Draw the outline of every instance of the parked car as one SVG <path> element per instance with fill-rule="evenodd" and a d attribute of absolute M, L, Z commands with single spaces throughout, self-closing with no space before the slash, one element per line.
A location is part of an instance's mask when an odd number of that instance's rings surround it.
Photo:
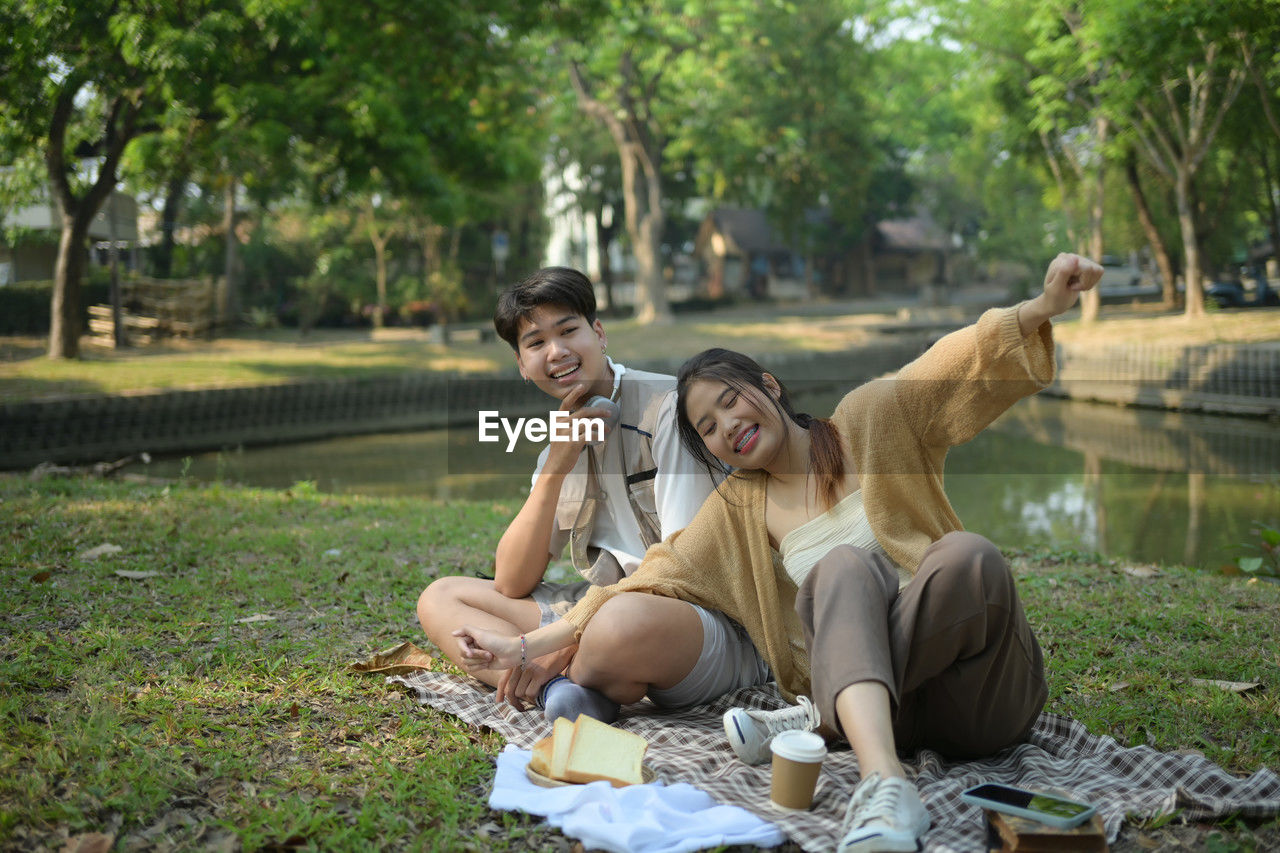
<path fill-rule="evenodd" d="M 1104 255 L 1101 260 L 1103 274 L 1098 285 L 1098 292 L 1102 298 L 1124 299 L 1161 295 L 1160 286 L 1136 263 L 1111 256 Z"/>
<path fill-rule="evenodd" d="M 1206 296 L 1215 302 L 1219 308 L 1247 307 L 1263 307 L 1280 305 L 1280 294 L 1271 286 L 1264 272 L 1257 270 L 1253 274 L 1254 281 L 1253 292 L 1249 293 L 1240 279 L 1235 279 L 1214 281 L 1207 289 Z"/>

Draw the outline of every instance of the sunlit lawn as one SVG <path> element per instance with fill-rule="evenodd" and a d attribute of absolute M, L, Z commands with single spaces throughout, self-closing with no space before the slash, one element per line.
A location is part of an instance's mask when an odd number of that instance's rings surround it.
<path fill-rule="evenodd" d="M 448 346 L 432 342 L 424 329 L 389 329 L 381 332 L 320 330 L 302 339 L 295 330 L 244 332 L 211 340 L 173 341 L 121 351 L 84 346 L 81 361 L 52 361 L 44 357 L 44 342 L 33 338 L 0 338 L 0 402 L 70 394 L 107 393 L 170 388 L 263 384 L 313 379 L 349 378 L 415 370 L 485 372 L 510 367 L 512 355 L 505 343 L 465 340 Z M 604 320 L 611 354 L 628 362 L 659 362 L 669 369 L 706 346 L 719 345 L 742 349 L 758 357 L 795 352 L 833 352 L 875 342 L 877 329 L 897 322 L 893 313 L 823 315 L 790 311 L 785 307 L 738 308 L 723 312 L 677 316 L 669 326 L 643 327 L 630 320 Z M 1168 344 L 1225 341 L 1280 341 L 1280 309 L 1211 312 L 1204 321 L 1189 325 L 1180 315 L 1160 315 L 1147 307 L 1139 311 L 1113 307 L 1095 327 L 1084 327 L 1069 317 L 1057 324 L 1059 340 L 1090 343 L 1159 342 Z"/>
<path fill-rule="evenodd" d="M 168 486 L 4 475 L 0 488 L 0 849 L 61 849 L 65 839 L 96 831 L 114 837 L 117 849 L 321 849 L 564 850 L 563 841 L 531 818 L 490 812 L 485 803 L 500 738 L 416 705 L 380 677 L 349 673 L 346 664 L 409 639 L 427 646 L 413 615 L 417 593 L 434 576 L 487 571 L 495 543 L 515 508 L 514 503 L 326 496 L 305 483 L 280 491 L 175 483 Z M 1031 550 L 1011 555 L 1024 601 L 1047 653 L 1052 709 L 1129 744 L 1199 751 L 1237 774 L 1280 763 L 1280 585 L 1165 566 L 1154 572 L 1089 555 Z M 1220 841 L 1219 849 L 1263 849 L 1280 842 L 1280 824 L 1181 827 L 1174 821 L 1127 829 L 1116 851 L 1159 848 L 1174 830 Z M 1192 679 L 1260 684 L 1237 694 Z M 94 556 L 103 544 L 120 550 Z"/>
<path fill-rule="evenodd" d="M 319 332 L 302 339 L 294 332 L 221 338 L 210 341 L 173 341 L 160 345 L 119 351 L 86 346 L 81 361 L 52 361 L 43 357 L 43 347 L 34 339 L 0 341 L 0 399 L 8 401 L 74 393 L 117 393 L 126 391 L 188 387 L 268 384 L 307 379 L 349 378 L 415 370 L 473 372 L 491 371 L 512 366 L 512 350 L 503 342 L 464 341 L 447 346 L 432 342 L 424 330 L 390 329 L 380 333 Z M 641 327 L 629 320 L 605 321 L 610 350 L 624 361 L 680 360 L 713 343 L 749 349 L 756 354 L 845 349 L 868 341 L 868 318 L 861 316 L 835 318 L 778 317 L 768 320 L 715 320 L 706 315 L 696 320 L 681 318 L 661 329 Z"/>

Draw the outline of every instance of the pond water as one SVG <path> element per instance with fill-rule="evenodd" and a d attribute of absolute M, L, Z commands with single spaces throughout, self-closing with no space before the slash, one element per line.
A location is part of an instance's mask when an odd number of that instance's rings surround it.
<path fill-rule="evenodd" d="M 1280 429 L 1272 423 L 1243 418 L 1186 415 L 1053 399 L 1042 395 L 1019 403 L 972 442 L 952 450 L 947 463 L 947 491 L 965 526 L 1006 547 L 1046 547 L 1101 553 L 1140 563 L 1183 563 L 1218 569 L 1233 563 L 1257 522 L 1280 523 Z M 155 476 L 284 488 L 298 481 L 312 481 L 321 492 L 420 497 L 442 500 L 519 499 L 526 495 L 538 448 L 522 440 L 509 455 L 504 443 L 479 445 L 474 427 L 422 432 L 368 435 L 282 446 L 243 448 L 156 461 L 130 470 Z M 799 408 L 815 412 L 832 411 L 837 393 L 799 395 Z"/>

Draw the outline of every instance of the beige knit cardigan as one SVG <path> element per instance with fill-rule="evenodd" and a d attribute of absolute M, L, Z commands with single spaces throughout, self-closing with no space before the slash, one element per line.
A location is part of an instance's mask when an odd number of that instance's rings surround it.
<path fill-rule="evenodd" d="M 943 470 L 947 448 L 970 440 L 1016 401 L 1050 384 L 1055 368 L 1051 325 L 1047 322 L 1029 336 L 1022 336 L 1015 307 L 987 311 L 975 324 L 945 336 L 891 379 L 872 380 L 845 395 L 831 417 L 857 470 L 871 529 L 892 560 L 913 574 L 926 548 L 946 533 L 963 528 L 943 490 Z M 765 523 L 766 473 L 748 470 L 731 476 L 706 502 L 687 528 L 650 547 L 639 570 L 613 586 L 594 588 L 564 617 L 575 626 L 576 639 L 601 606 L 615 594 L 632 591 L 673 597 L 721 611 L 744 627 L 771 669 L 782 692 L 790 698 L 810 692 L 810 666 L 798 615 L 780 604 L 779 585 L 793 583 L 776 569 Z"/>

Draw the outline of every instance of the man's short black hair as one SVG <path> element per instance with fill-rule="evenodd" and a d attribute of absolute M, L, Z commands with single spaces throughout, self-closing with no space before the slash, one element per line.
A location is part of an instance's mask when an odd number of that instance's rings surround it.
<path fill-rule="evenodd" d="M 497 332 L 513 349 L 518 351 L 519 325 L 539 307 L 550 305 L 562 307 L 585 318 L 588 323 L 594 323 L 598 317 L 594 288 L 588 278 L 578 270 L 564 267 L 545 267 L 504 291 L 499 297 L 494 316 L 494 325 Z"/>

